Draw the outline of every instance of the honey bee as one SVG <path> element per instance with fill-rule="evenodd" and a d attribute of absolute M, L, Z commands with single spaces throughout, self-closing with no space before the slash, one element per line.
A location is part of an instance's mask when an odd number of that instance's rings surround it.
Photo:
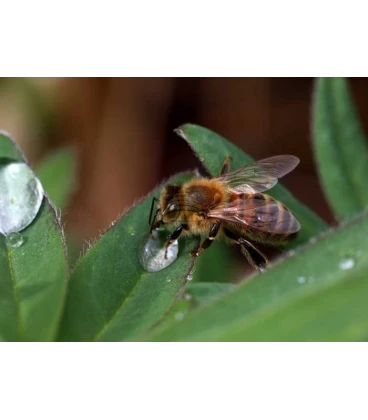
<path fill-rule="evenodd" d="M 226 158 L 219 176 L 212 178 L 200 178 L 189 181 L 181 185 L 168 185 L 163 188 L 159 199 L 153 199 L 149 220 L 151 231 L 163 225 L 173 225 L 177 228 L 168 236 L 165 246 L 165 250 L 182 235 L 206 236 L 203 242 L 191 252 L 193 258 L 190 272 L 192 271 L 197 257 L 212 244 L 217 237 L 224 236 L 228 241 L 239 245 L 242 252 L 253 268 L 262 270 L 269 263 L 266 257 L 252 242 L 274 245 L 284 244 L 295 238 L 300 228 L 300 224 L 291 212 L 282 203 L 267 195 L 261 193 L 275 186 L 279 179 L 291 171 L 298 165 L 299 161 L 297 157 L 289 155 L 279 155 L 257 161 L 230 172 L 231 158 Z M 159 202 L 153 219 L 152 217 L 155 202 Z"/>

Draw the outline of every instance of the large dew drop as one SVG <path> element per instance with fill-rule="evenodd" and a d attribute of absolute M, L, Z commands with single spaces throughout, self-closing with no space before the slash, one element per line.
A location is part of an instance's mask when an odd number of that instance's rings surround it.
<path fill-rule="evenodd" d="M 32 223 L 39 211 L 43 197 L 43 189 L 41 184 L 32 171 L 25 163 L 12 163 L 0 165 L 0 232 L 5 235 L 23 230 Z"/>
<path fill-rule="evenodd" d="M 167 237 L 167 233 L 166 235 L 161 231 L 154 230 L 148 238 L 144 244 L 140 254 L 140 261 L 144 269 L 149 272 L 154 272 L 159 271 L 165 268 L 171 264 L 177 259 L 178 251 L 178 241 L 174 241 L 167 249 L 167 258 L 165 258 L 165 244 Z"/>

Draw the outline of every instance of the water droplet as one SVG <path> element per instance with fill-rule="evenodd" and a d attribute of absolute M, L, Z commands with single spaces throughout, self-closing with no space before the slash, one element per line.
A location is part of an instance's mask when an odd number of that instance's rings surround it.
<path fill-rule="evenodd" d="M 167 283 L 171 282 L 171 279 L 170 278 L 166 280 Z"/>
<path fill-rule="evenodd" d="M 183 295 L 183 299 L 187 301 L 189 301 L 193 298 L 192 297 L 190 294 L 186 293 Z"/>
<path fill-rule="evenodd" d="M 342 270 L 348 270 L 354 267 L 355 263 L 355 261 L 353 258 L 349 257 L 350 258 L 343 258 L 339 263 L 339 268 Z"/>
<path fill-rule="evenodd" d="M 17 232 L 13 233 L 10 233 L 6 238 L 7 245 L 12 248 L 19 248 L 24 242 L 24 240 L 21 234 Z"/>
<path fill-rule="evenodd" d="M 178 251 L 178 240 L 174 241 L 167 249 L 167 254 L 165 258 L 166 249 L 165 248 L 165 243 L 167 239 L 167 233 L 162 231 L 154 230 L 150 236 L 146 240 L 140 253 L 140 261 L 144 269 L 149 272 L 154 272 L 159 271 L 165 268 L 171 264 L 177 259 Z"/>
<path fill-rule="evenodd" d="M 292 249 L 287 252 L 287 256 L 291 257 L 295 256 L 296 252 L 294 249 Z"/>
<path fill-rule="evenodd" d="M 131 235 L 129 236 L 135 236 L 135 233 L 133 232 L 129 234 Z"/>
<path fill-rule="evenodd" d="M 303 276 L 299 276 L 297 279 L 297 281 L 299 284 L 303 284 L 306 283 L 307 279 L 307 278 Z"/>
<path fill-rule="evenodd" d="M 193 273 L 191 272 L 187 274 L 186 279 L 187 281 L 191 281 L 193 278 Z"/>
<path fill-rule="evenodd" d="M 12 163 L 0 165 L 0 232 L 6 235 L 23 230 L 32 223 L 39 211 L 43 198 L 44 192 L 41 184 L 32 171 L 25 163 Z"/>
<path fill-rule="evenodd" d="M 175 319 L 179 321 L 183 320 L 184 318 L 184 313 L 182 312 L 177 312 L 175 315 Z"/>

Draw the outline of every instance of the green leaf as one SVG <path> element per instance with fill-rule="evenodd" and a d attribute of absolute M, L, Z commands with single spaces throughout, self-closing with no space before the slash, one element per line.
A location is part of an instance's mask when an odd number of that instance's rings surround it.
<path fill-rule="evenodd" d="M 226 156 L 232 156 L 232 170 L 250 163 L 253 159 L 247 155 L 241 150 L 221 136 L 201 126 L 190 124 L 185 124 L 176 130 L 177 134 L 187 141 L 192 148 L 211 176 L 218 176 Z M 293 244 L 306 242 L 309 239 L 327 228 L 326 223 L 308 208 L 296 199 L 292 195 L 287 189 L 278 184 L 268 193 L 272 196 L 284 203 L 295 215 L 301 224 L 302 227 L 297 240 Z"/>
<path fill-rule="evenodd" d="M 193 282 L 229 282 L 233 277 L 235 264 L 234 263 L 234 259 L 231 254 L 229 245 L 221 241 L 217 240 L 202 254 L 196 263 L 196 266 L 193 277 Z"/>
<path fill-rule="evenodd" d="M 72 274 L 65 312 L 61 328 L 60 341 L 117 341 L 134 339 L 156 323 L 167 313 L 174 303 L 185 282 L 184 278 L 190 265 L 191 258 L 190 253 L 196 241 L 181 239 L 179 243 L 179 255 L 177 260 L 164 270 L 152 273 L 144 271 L 138 258 L 144 241 L 149 231 L 148 218 L 153 195 L 158 196 L 159 188 L 143 201 L 131 209 L 113 226 L 103 234 L 76 266 Z M 191 178 L 187 175 L 173 178 L 171 182 L 179 183 Z"/>
<path fill-rule="evenodd" d="M 193 311 L 178 325 L 171 324 L 165 330 L 153 334 L 151 339 L 157 341 L 225 341 L 230 340 L 251 341 L 257 339 L 268 340 L 304 340 L 323 339 L 325 331 L 329 328 L 321 326 L 315 331 L 316 324 L 327 322 L 332 334 L 325 337 L 330 339 L 337 337 L 342 340 L 363 339 L 368 331 L 368 319 L 363 314 L 362 304 L 366 303 L 368 258 L 368 217 L 364 216 L 337 230 L 324 235 L 318 242 L 300 248 L 299 252 L 291 251 L 291 256 L 271 266 L 267 272 L 255 275 L 248 281 L 236 287 L 234 291 L 206 306 Z M 341 285 L 354 280 L 358 285 L 345 286 Z M 346 303 L 340 305 L 346 292 Z M 354 324 L 359 326 L 353 335 Z M 328 308 L 323 305 L 324 298 L 328 304 Z M 364 293 L 365 299 L 361 298 L 360 293 Z M 295 323 L 292 327 L 292 319 Z"/>
<path fill-rule="evenodd" d="M 49 197 L 49 198 L 56 208 L 65 209 L 76 187 L 76 174 L 75 155 L 72 149 L 64 149 L 60 149 L 48 156 L 40 163 L 36 169 L 36 173 Z"/>
<path fill-rule="evenodd" d="M 313 114 L 314 150 L 320 177 L 329 203 L 338 219 L 347 218 L 363 210 L 368 204 L 367 184 L 368 170 L 368 145 L 350 94 L 346 78 L 320 78 L 316 83 Z"/>
<path fill-rule="evenodd" d="M 191 282 L 187 284 L 184 292 L 179 295 L 179 298 L 168 314 L 154 329 L 155 334 L 162 331 L 170 325 L 170 323 L 176 323 L 183 320 L 193 309 L 212 302 L 235 288 L 235 284 L 225 283 L 199 283 Z"/>
<path fill-rule="evenodd" d="M 46 341 L 54 339 L 60 318 L 69 274 L 66 258 L 64 240 L 61 227 L 53 209 L 48 200 L 44 198 L 40 210 L 32 223 L 17 236 L 17 247 L 14 247 L 14 242 L 0 234 L 0 336 L 7 341 Z M 6 133 L 0 132 L 0 160 L 10 160 L 14 162 L 23 162 L 23 157 L 21 152 Z"/>
<path fill-rule="evenodd" d="M 204 283 L 191 283 L 187 285 L 186 290 L 187 294 L 189 294 L 196 304 L 200 305 L 204 305 L 212 302 L 220 297 L 225 294 L 235 289 L 236 285 L 229 283 L 225 283 L 208 282 Z"/>

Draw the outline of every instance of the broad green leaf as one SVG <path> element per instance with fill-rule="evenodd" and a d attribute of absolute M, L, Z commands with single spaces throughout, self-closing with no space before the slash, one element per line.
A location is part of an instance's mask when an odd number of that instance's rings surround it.
<path fill-rule="evenodd" d="M 45 341 L 54 339 L 60 318 L 69 274 L 65 252 L 65 247 L 62 229 L 54 210 L 45 197 L 40 209 L 35 219 L 28 227 L 15 236 L 11 234 L 7 238 L 0 234 L 0 336 L 7 341 Z M 0 161 L 23 162 L 22 154 L 6 133 L 0 133 Z"/>
<path fill-rule="evenodd" d="M 225 294 L 235 289 L 236 285 L 229 283 L 206 282 L 204 283 L 191 283 L 187 285 L 186 289 L 186 293 L 190 296 L 194 303 L 200 305 L 204 305 L 212 302 L 220 297 Z"/>
<path fill-rule="evenodd" d="M 227 293 L 233 290 L 236 286 L 230 283 L 219 283 L 213 282 L 197 283 L 191 280 L 186 286 L 184 291 L 180 293 L 179 298 L 168 314 L 157 326 L 155 330 L 155 333 L 164 329 L 173 321 L 182 321 L 189 312 L 195 308 L 212 302 Z"/>
<path fill-rule="evenodd" d="M 190 251 L 194 248 L 196 241 L 181 239 L 179 243 L 179 255 L 177 260 L 164 270 L 152 273 L 144 271 L 139 260 L 139 254 L 149 230 L 148 219 L 153 194 L 157 197 L 160 190 L 155 190 L 151 195 L 130 210 L 113 226 L 102 235 L 77 264 L 72 274 L 67 302 L 59 339 L 65 341 L 116 341 L 136 339 L 143 332 L 154 325 L 170 310 L 185 282 L 185 277 L 191 261 Z M 170 182 L 182 182 L 189 179 L 188 175 L 173 178 Z"/>
<path fill-rule="evenodd" d="M 235 169 L 245 165 L 253 160 L 241 150 L 221 136 L 201 126 L 190 124 L 185 124 L 177 129 L 176 133 L 188 142 L 211 176 L 218 176 L 225 158 L 228 156 L 232 156 L 232 164 L 231 168 Z M 306 242 L 310 238 L 327 228 L 327 224 L 308 208 L 292 196 L 290 192 L 281 185 L 277 185 L 268 193 L 285 204 L 295 215 L 301 224 L 302 228 L 298 237 L 294 244 Z"/>
<path fill-rule="evenodd" d="M 329 203 L 338 219 L 347 218 L 363 210 L 368 204 L 367 184 L 368 172 L 368 145 L 345 78 L 320 78 L 316 83 L 313 114 L 314 148 L 318 168 L 323 187 Z"/>
<path fill-rule="evenodd" d="M 198 307 L 212 302 L 235 288 L 235 284 L 225 283 L 216 283 L 208 282 L 204 283 L 188 282 L 184 291 L 184 292 L 179 295 L 179 298 L 168 314 L 156 327 L 154 331 L 156 333 L 165 329 L 171 322 L 175 323 L 183 320 L 187 316 L 189 312 Z"/>
<path fill-rule="evenodd" d="M 170 325 L 165 330 L 153 334 L 151 339 L 157 341 L 185 341 L 252 340 L 256 337 L 266 340 L 299 339 L 313 339 L 312 329 L 308 325 L 325 316 L 331 326 L 334 336 L 348 340 L 352 337 L 345 329 L 345 325 L 353 326 L 355 322 L 360 323 L 359 331 L 368 330 L 367 318 L 363 329 L 361 322 L 361 308 L 354 312 L 353 307 L 361 304 L 359 290 L 366 292 L 366 286 L 359 286 L 346 289 L 339 284 L 356 279 L 367 279 L 368 259 L 368 243 L 366 239 L 368 232 L 368 217 L 364 216 L 335 231 L 326 234 L 317 242 L 300 248 L 297 252 L 291 251 L 288 257 L 271 266 L 265 273 L 255 275 L 248 281 L 236 287 L 234 291 L 206 306 L 193 311 L 178 325 Z M 339 307 L 345 289 L 351 310 L 348 321 L 341 324 L 341 320 L 347 312 L 346 306 Z M 331 311 L 335 311 L 335 317 L 328 315 L 322 303 L 323 299 L 319 296 L 325 296 L 329 303 Z M 295 319 L 294 328 L 289 331 L 282 323 L 290 323 L 289 319 Z M 268 328 L 263 330 L 263 323 L 267 321 Z M 301 333 L 296 332 L 300 328 L 306 328 Z M 304 310 L 309 305 L 310 309 Z"/>
<path fill-rule="evenodd" d="M 40 163 L 36 169 L 36 172 L 50 200 L 56 208 L 64 209 L 67 205 L 75 189 L 76 183 L 76 178 L 75 155 L 72 149 L 68 149 L 60 149 L 47 157 Z"/>
<path fill-rule="evenodd" d="M 352 276 L 346 281 L 331 285 L 324 290 L 309 294 L 263 317 L 259 317 L 247 326 L 234 327 L 221 338 L 227 341 L 245 340 L 251 341 L 368 341 L 368 313 L 367 309 L 368 291 L 368 276 L 362 274 L 356 278 Z"/>

